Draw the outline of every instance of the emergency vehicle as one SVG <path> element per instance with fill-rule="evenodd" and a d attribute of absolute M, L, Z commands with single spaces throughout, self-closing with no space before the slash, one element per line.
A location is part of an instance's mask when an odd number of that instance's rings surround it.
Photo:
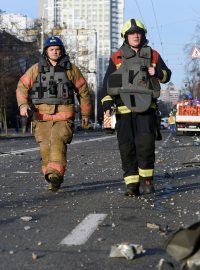
<path fill-rule="evenodd" d="M 178 102 L 176 106 L 176 132 L 178 136 L 178 134 L 182 134 L 185 132 L 200 132 L 200 100 L 185 100 Z"/>

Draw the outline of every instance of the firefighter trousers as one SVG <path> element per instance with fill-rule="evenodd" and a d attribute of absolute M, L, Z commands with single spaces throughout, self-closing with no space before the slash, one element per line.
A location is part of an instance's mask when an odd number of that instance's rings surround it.
<path fill-rule="evenodd" d="M 36 141 L 40 146 L 40 150 L 42 166 L 42 172 L 48 181 L 47 175 L 51 173 L 56 173 L 61 177 L 61 181 L 63 178 L 67 163 L 67 144 L 71 142 L 73 135 L 73 124 L 68 121 L 38 121 L 34 123 L 34 133 Z"/>
<path fill-rule="evenodd" d="M 122 164 L 122 168 L 124 172 L 124 179 L 126 185 L 135 183 L 137 186 L 142 181 L 152 181 L 153 177 L 155 157 L 155 147 L 156 125 L 156 117 L 154 109 L 150 109 L 143 113 L 135 113 L 117 114 L 116 117 L 117 121 L 116 126 L 117 136 L 120 153 Z"/>

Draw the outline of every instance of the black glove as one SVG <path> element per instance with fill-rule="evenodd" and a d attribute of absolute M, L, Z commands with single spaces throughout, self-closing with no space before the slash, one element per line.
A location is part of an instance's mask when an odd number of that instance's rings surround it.
<path fill-rule="evenodd" d="M 104 101 L 102 107 L 103 105 L 103 111 L 106 112 L 108 110 L 112 110 L 113 106 L 114 106 L 114 102 L 110 100 L 108 101 Z"/>

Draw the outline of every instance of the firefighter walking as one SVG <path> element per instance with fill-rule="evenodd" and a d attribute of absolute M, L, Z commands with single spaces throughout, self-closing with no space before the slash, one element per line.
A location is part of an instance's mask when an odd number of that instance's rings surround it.
<path fill-rule="evenodd" d="M 74 100 L 74 94 L 76 94 L 80 104 L 83 125 L 88 126 L 91 108 L 90 97 L 87 83 L 80 71 L 75 65 L 71 63 L 61 40 L 57 36 L 52 36 L 47 39 L 44 45 L 44 49 L 38 63 L 29 68 L 23 76 L 19 80 L 16 92 L 17 100 L 20 111 L 20 115 L 28 117 L 30 109 L 33 111 L 33 123 L 35 139 L 40 146 L 40 150 L 42 167 L 42 172 L 46 180 L 49 184 L 49 190 L 53 191 L 57 191 L 60 187 L 63 180 L 67 162 L 67 146 L 71 141 L 73 136 L 74 126 L 73 120 L 75 115 Z"/>
<path fill-rule="evenodd" d="M 157 99 L 160 93 L 160 83 L 166 83 L 170 80 L 171 72 L 162 59 L 158 52 L 147 46 L 148 42 L 146 35 L 147 32 L 142 22 L 135 19 L 130 19 L 124 25 L 120 34 L 124 40 L 123 44 L 119 50 L 112 55 L 105 76 L 103 86 L 103 91 L 107 93 L 102 100 L 103 109 L 107 116 L 111 116 L 114 106 L 116 113 L 116 129 L 118 142 L 124 175 L 123 175 L 126 187 L 125 195 L 132 196 L 139 196 L 140 192 L 145 193 L 155 192 L 153 182 L 155 155 L 155 145 L 157 122 L 156 116 L 157 106 Z"/>

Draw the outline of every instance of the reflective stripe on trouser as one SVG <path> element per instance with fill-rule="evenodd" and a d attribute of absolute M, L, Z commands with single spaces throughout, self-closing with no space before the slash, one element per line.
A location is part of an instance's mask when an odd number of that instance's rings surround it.
<path fill-rule="evenodd" d="M 119 106 L 117 107 L 116 108 L 116 114 L 125 114 L 133 112 L 126 106 Z M 152 102 L 150 106 L 150 108 L 156 109 L 157 107 L 155 103 L 156 102 Z"/>
<path fill-rule="evenodd" d="M 139 178 L 140 182 L 144 180 L 145 181 L 147 180 L 151 182 L 153 179 L 154 170 L 152 169 L 140 169 L 139 167 Z"/>
<path fill-rule="evenodd" d="M 70 143 L 72 138 L 73 133 L 72 124 L 67 121 L 60 121 L 56 122 L 50 121 L 45 122 L 36 122 L 35 131 L 35 137 L 37 142 L 40 146 L 40 151 L 42 162 L 42 171 L 44 175 L 51 173 L 57 173 L 61 176 L 64 176 L 64 174 L 67 162 L 66 156 L 67 150 L 67 143 Z"/>
<path fill-rule="evenodd" d="M 132 175 L 124 177 L 124 180 L 126 185 L 131 184 L 139 184 L 139 175 Z"/>
<path fill-rule="evenodd" d="M 152 180 L 153 176 L 153 172 L 155 159 L 155 143 L 156 125 L 156 121 L 155 110 L 151 109 L 144 113 L 137 113 L 139 114 L 129 113 L 120 115 L 116 115 L 117 121 L 116 128 L 119 147 L 122 163 L 122 168 L 124 172 L 124 177 L 132 175 L 139 175 L 139 168 L 142 170 L 143 174 L 138 178 L 143 179 Z M 149 172 L 144 175 L 144 171 Z"/>

